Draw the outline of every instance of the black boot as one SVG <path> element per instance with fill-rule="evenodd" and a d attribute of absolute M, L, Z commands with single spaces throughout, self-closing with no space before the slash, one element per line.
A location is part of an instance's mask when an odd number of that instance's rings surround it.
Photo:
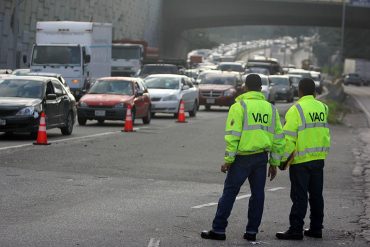
<path fill-rule="evenodd" d="M 243 238 L 249 241 L 256 241 L 256 234 L 244 233 L 244 234 Z"/>
<path fill-rule="evenodd" d="M 303 239 L 303 235 L 302 232 L 296 231 L 288 230 L 284 232 L 280 232 L 276 233 L 276 237 L 279 239 L 284 240 L 301 240 Z"/>
<path fill-rule="evenodd" d="M 201 237 L 205 239 L 220 240 L 224 240 L 226 239 L 226 235 L 224 234 L 216 233 L 211 230 L 209 231 L 204 231 L 201 233 Z"/>
<path fill-rule="evenodd" d="M 305 231 L 304 229 L 304 235 L 308 237 L 317 238 L 322 238 L 322 230 L 315 231 L 310 229 L 306 229 Z"/>

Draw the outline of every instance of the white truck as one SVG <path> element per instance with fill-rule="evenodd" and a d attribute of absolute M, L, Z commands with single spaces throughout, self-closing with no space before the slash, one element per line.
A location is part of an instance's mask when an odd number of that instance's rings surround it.
<path fill-rule="evenodd" d="M 356 74 L 363 80 L 365 84 L 369 84 L 370 82 L 370 62 L 369 60 L 361 59 L 345 59 L 344 68 L 344 75 Z"/>
<path fill-rule="evenodd" d="M 144 55 L 144 46 L 141 44 L 117 43 L 112 43 L 112 70 L 111 72 L 112 76 L 132 76 L 136 75 L 141 68 L 143 63 Z"/>
<path fill-rule="evenodd" d="M 111 75 L 112 30 L 112 24 L 108 23 L 80 22 L 64 21 L 45 21 L 37 22 L 36 35 L 36 44 L 34 44 L 32 51 L 30 65 L 31 72 L 47 72 L 61 74 L 65 79 L 73 94 L 78 98 L 81 96 L 83 90 L 87 88 L 96 78 L 103 77 Z"/>

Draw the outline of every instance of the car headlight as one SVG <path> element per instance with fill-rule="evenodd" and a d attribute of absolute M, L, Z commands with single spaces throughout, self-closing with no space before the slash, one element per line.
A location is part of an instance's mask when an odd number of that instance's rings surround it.
<path fill-rule="evenodd" d="M 177 96 L 175 95 L 170 95 L 168 96 L 164 97 L 163 96 L 162 101 L 176 101 L 177 100 Z"/>
<path fill-rule="evenodd" d="M 88 107 L 87 103 L 83 102 L 84 101 L 79 101 L 78 104 L 80 107 Z"/>
<path fill-rule="evenodd" d="M 235 94 L 235 90 L 231 89 L 228 90 L 227 90 L 224 92 L 224 96 L 233 96 Z"/>
<path fill-rule="evenodd" d="M 37 105 L 35 106 L 29 106 L 21 109 L 15 114 L 18 116 L 35 116 L 33 117 L 38 118 L 39 114 L 42 110 L 42 105 Z"/>
<path fill-rule="evenodd" d="M 122 102 L 117 104 L 113 107 L 116 108 L 125 108 L 125 103 Z"/>
<path fill-rule="evenodd" d="M 16 115 L 19 116 L 30 116 L 34 113 L 34 109 L 35 110 L 33 106 L 29 106 L 31 107 L 26 107 L 21 109 L 21 110 L 18 111 Z"/>

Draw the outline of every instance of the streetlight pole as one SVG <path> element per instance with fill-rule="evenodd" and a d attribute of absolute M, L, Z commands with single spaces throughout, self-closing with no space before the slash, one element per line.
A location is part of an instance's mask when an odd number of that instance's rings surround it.
<path fill-rule="evenodd" d="M 341 66 L 343 65 L 344 57 L 344 44 L 345 32 L 345 28 L 346 10 L 346 0 L 343 0 L 342 3 L 342 16 L 341 33 L 341 46 L 340 51 L 339 62 Z"/>

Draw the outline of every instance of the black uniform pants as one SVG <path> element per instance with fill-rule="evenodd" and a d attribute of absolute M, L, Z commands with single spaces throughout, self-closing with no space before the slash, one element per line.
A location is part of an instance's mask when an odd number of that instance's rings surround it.
<path fill-rule="evenodd" d="M 290 196 L 293 203 L 289 217 L 291 230 L 297 232 L 303 232 L 304 220 L 306 214 L 308 201 L 310 205 L 310 228 L 314 231 L 320 231 L 323 227 L 324 208 L 323 191 L 323 176 L 324 160 L 316 160 L 290 166 L 289 172 L 291 184 L 291 191 Z"/>

